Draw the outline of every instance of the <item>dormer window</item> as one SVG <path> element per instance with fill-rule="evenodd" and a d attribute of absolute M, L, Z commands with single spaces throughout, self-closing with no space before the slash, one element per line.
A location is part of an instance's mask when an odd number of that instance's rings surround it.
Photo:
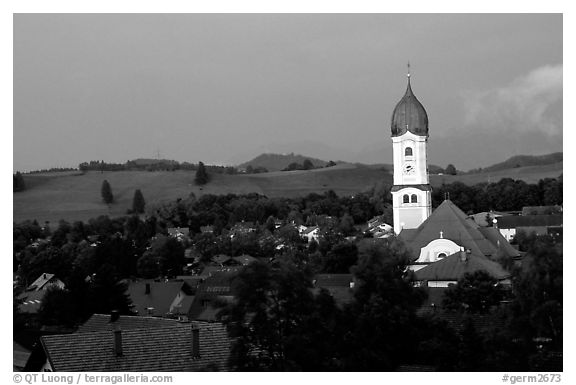
<path fill-rule="evenodd" d="M 405 156 L 408 157 L 412 157 L 413 155 L 413 151 L 411 147 L 406 147 L 405 150 Z"/>

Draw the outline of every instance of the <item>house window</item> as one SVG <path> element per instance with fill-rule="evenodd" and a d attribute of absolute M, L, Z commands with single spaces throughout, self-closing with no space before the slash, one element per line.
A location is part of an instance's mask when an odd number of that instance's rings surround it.
<path fill-rule="evenodd" d="M 411 203 L 417 203 L 418 199 L 417 201 L 417 196 L 416 194 L 412 194 L 411 199 Z"/>
<path fill-rule="evenodd" d="M 408 196 L 407 194 L 403 196 L 403 203 L 409 203 L 409 194 Z"/>
<path fill-rule="evenodd" d="M 441 253 L 437 255 L 437 259 L 441 259 L 446 257 L 446 254 L 445 253 Z"/>
<path fill-rule="evenodd" d="M 411 147 L 406 147 L 405 150 L 405 156 L 413 156 L 413 151 Z"/>

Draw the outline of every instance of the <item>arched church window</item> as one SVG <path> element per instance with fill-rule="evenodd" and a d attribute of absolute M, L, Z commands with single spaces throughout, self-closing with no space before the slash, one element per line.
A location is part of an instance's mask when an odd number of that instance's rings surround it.
<path fill-rule="evenodd" d="M 408 196 L 407 194 L 403 196 L 403 203 L 409 203 L 409 194 Z"/>
<path fill-rule="evenodd" d="M 411 147 L 406 147 L 405 150 L 405 156 L 413 156 L 413 151 Z"/>
<path fill-rule="evenodd" d="M 411 203 L 417 203 L 417 196 L 416 194 L 412 194 L 411 199 Z"/>

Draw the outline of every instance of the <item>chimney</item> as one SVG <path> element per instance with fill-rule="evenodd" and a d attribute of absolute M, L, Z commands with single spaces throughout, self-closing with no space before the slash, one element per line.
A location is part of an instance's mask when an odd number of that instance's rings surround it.
<path fill-rule="evenodd" d="M 146 283 L 145 286 L 145 294 L 150 294 L 151 290 L 151 286 L 150 283 Z"/>
<path fill-rule="evenodd" d="M 122 341 L 122 332 L 119 327 L 114 330 L 114 352 L 117 357 L 119 357 L 123 356 Z"/>
<path fill-rule="evenodd" d="M 119 311 L 117 310 L 112 310 L 110 316 L 110 322 L 112 323 L 118 321 L 120 317 Z"/>
<path fill-rule="evenodd" d="M 466 262 L 467 260 L 467 254 L 464 250 L 460 251 L 460 261 L 462 262 Z"/>
<path fill-rule="evenodd" d="M 191 330 L 192 334 L 191 349 L 191 354 L 193 359 L 195 358 L 199 358 L 200 356 L 200 330 L 193 322 Z"/>

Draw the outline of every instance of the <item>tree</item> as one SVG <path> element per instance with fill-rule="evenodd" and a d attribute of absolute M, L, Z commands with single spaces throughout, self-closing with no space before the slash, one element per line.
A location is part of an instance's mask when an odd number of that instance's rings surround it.
<path fill-rule="evenodd" d="M 305 159 L 303 163 L 302 168 L 305 170 L 309 170 L 314 169 L 314 165 L 309 159 Z"/>
<path fill-rule="evenodd" d="M 562 344 L 563 284 L 563 261 L 562 244 L 554 244 L 553 239 L 545 237 L 535 239 L 523 261 L 522 268 L 515 275 L 513 279 L 513 289 L 515 296 L 512 302 L 512 309 L 515 316 L 513 328 L 519 332 L 524 339 L 531 340 L 538 338 L 549 338 L 553 346 L 561 349 Z"/>
<path fill-rule="evenodd" d="M 425 295 L 421 289 L 413 287 L 411 273 L 407 266 L 411 256 L 403 244 L 395 239 L 381 243 L 372 243 L 361 250 L 358 265 L 352 270 L 355 276 L 354 301 L 347 309 L 347 329 L 351 331 L 344 335 L 347 354 L 344 359 L 344 370 L 368 371 L 387 371 L 394 370 L 402 363 L 411 361 L 418 342 L 417 335 L 418 330 L 416 312 Z"/>
<path fill-rule="evenodd" d="M 134 195 L 133 200 L 132 211 L 135 213 L 140 214 L 144 213 L 145 205 L 145 201 L 142 193 L 140 189 L 136 189 Z"/>
<path fill-rule="evenodd" d="M 340 219 L 340 222 L 338 226 L 338 230 L 344 234 L 345 236 L 349 236 L 353 234 L 355 230 L 354 225 L 354 220 L 352 216 L 347 213 Z"/>
<path fill-rule="evenodd" d="M 127 293 L 128 284 L 124 280 L 120 280 L 116 271 L 111 265 L 105 264 L 96 271 L 97 272 L 93 275 L 93 279 L 89 290 L 88 297 L 83 300 L 89 302 L 91 313 L 108 314 L 113 310 L 117 310 L 121 314 L 132 315 L 131 309 L 132 305 L 130 297 Z"/>
<path fill-rule="evenodd" d="M 195 177 L 195 183 L 198 185 L 202 185 L 206 184 L 209 180 L 209 176 L 206 170 L 205 166 L 203 162 L 199 162 Z"/>
<path fill-rule="evenodd" d="M 101 191 L 101 193 L 104 203 L 109 204 L 113 203 L 114 198 L 112 192 L 111 186 L 107 180 L 104 180 L 102 184 Z"/>
<path fill-rule="evenodd" d="M 184 263 L 184 248 L 180 242 L 174 238 L 163 236 L 158 236 L 151 244 L 149 249 L 137 260 L 137 266 L 138 274 L 145 278 L 155 278 L 161 274 L 169 276 L 175 276 L 181 274 Z"/>
<path fill-rule="evenodd" d="M 326 257 L 323 258 L 323 267 L 322 271 L 325 273 L 349 273 L 351 267 L 357 263 L 358 259 L 358 251 L 357 247 L 354 243 L 346 242 L 341 242 L 333 245 L 331 250 L 326 253 Z"/>
<path fill-rule="evenodd" d="M 467 273 L 454 285 L 449 287 L 444 294 L 444 298 L 442 304 L 444 308 L 455 311 L 463 311 L 474 314 L 479 314 L 488 313 L 493 306 L 497 306 L 504 297 L 504 289 L 499 285 L 497 280 L 484 271 L 480 270 L 473 273 Z"/>
<path fill-rule="evenodd" d="M 25 183 L 22 174 L 19 172 L 15 172 L 17 173 L 13 175 L 13 192 L 17 192 L 22 191 L 26 189 Z"/>
<path fill-rule="evenodd" d="M 328 293 L 322 292 L 316 297 L 311 290 L 311 279 L 291 263 L 268 264 L 260 262 L 254 262 L 244 268 L 234 280 L 232 285 L 236 300 L 224 308 L 218 316 L 226 324 L 229 335 L 233 338 L 232 353 L 232 363 L 236 370 L 271 370 L 275 371 L 294 370 L 327 370 L 334 366 L 339 336 L 344 333 L 338 331 L 338 323 L 339 311 Z"/>
<path fill-rule="evenodd" d="M 263 227 L 272 233 L 274 232 L 276 228 L 276 224 L 275 219 L 273 216 L 269 216 L 266 221 Z"/>
<path fill-rule="evenodd" d="M 446 174 L 451 175 L 456 175 L 457 173 L 457 171 L 454 165 L 453 164 L 449 164 L 446 168 L 445 170 Z"/>

